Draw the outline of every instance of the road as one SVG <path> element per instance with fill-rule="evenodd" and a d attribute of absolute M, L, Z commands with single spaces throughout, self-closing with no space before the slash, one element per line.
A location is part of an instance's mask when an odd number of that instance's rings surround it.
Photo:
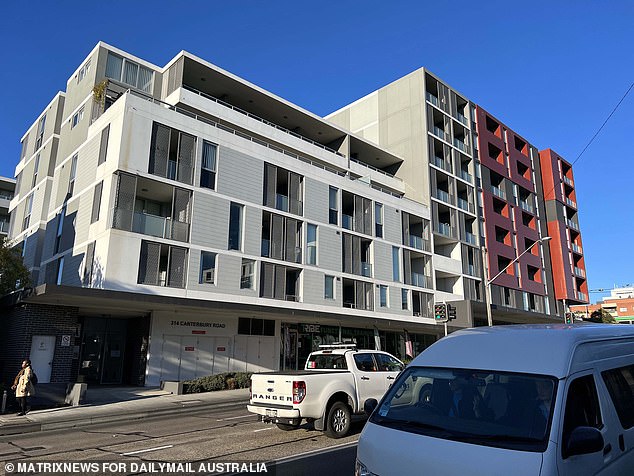
<path fill-rule="evenodd" d="M 354 423 L 352 433 L 345 438 L 333 440 L 305 425 L 294 431 L 281 431 L 275 426 L 261 423 L 241 405 L 234 406 L 202 412 L 92 426 L 69 430 L 59 430 L 0 437 L 0 460 L 6 462 L 44 461 L 49 462 L 190 462 L 195 464 L 203 461 L 232 462 L 266 462 L 277 461 L 276 472 L 277 476 L 296 475 L 349 475 L 353 473 L 357 439 L 362 428 L 362 423 Z"/>

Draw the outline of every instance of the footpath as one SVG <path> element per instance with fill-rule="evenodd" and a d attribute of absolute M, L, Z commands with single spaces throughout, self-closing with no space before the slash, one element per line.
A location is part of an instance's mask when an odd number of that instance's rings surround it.
<path fill-rule="evenodd" d="M 217 408 L 248 404 L 249 389 L 228 390 L 184 395 L 176 395 L 157 389 L 133 388 L 89 388 L 86 394 L 85 402 L 78 406 L 71 406 L 29 411 L 26 416 L 18 416 L 14 413 L 0 414 L 0 436 L 59 429 L 78 428 L 96 424 L 110 423 L 124 420 L 128 421 L 184 413 L 201 412 L 208 408 Z"/>

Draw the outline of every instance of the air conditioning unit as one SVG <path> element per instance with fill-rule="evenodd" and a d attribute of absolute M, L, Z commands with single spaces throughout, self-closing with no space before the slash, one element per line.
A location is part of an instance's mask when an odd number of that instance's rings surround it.
<path fill-rule="evenodd" d="M 207 270 L 203 270 L 203 275 L 205 284 L 206 283 L 214 283 L 215 273 L 215 269 L 209 269 Z"/>

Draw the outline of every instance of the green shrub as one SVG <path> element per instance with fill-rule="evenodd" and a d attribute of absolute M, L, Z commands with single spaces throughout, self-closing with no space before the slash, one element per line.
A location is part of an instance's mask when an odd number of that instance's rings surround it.
<path fill-rule="evenodd" d="M 214 375 L 197 378 L 198 379 L 188 380 L 183 382 L 184 392 L 189 394 L 229 389 L 249 388 L 251 373 L 243 372 L 228 372 Z"/>

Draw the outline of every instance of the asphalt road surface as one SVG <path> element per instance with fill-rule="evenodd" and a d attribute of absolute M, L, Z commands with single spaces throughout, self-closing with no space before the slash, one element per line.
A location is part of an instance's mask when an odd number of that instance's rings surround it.
<path fill-rule="evenodd" d="M 247 412 L 244 404 L 201 412 L 184 413 L 177 416 L 169 416 L 77 428 L 0 437 L 0 461 L 13 464 L 28 462 L 105 462 L 146 463 L 191 463 L 196 470 L 201 462 L 275 462 L 276 476 L 353 475 L 356 444 L 363 422 L 355 423 L 350 436 L 337 440 L 331 439 L 306 424 L 294 431 L 283 431 L 274 426 L 259 422 L 256 416 Z M 0 472 L 4 469 L 0 462 Z"/>

